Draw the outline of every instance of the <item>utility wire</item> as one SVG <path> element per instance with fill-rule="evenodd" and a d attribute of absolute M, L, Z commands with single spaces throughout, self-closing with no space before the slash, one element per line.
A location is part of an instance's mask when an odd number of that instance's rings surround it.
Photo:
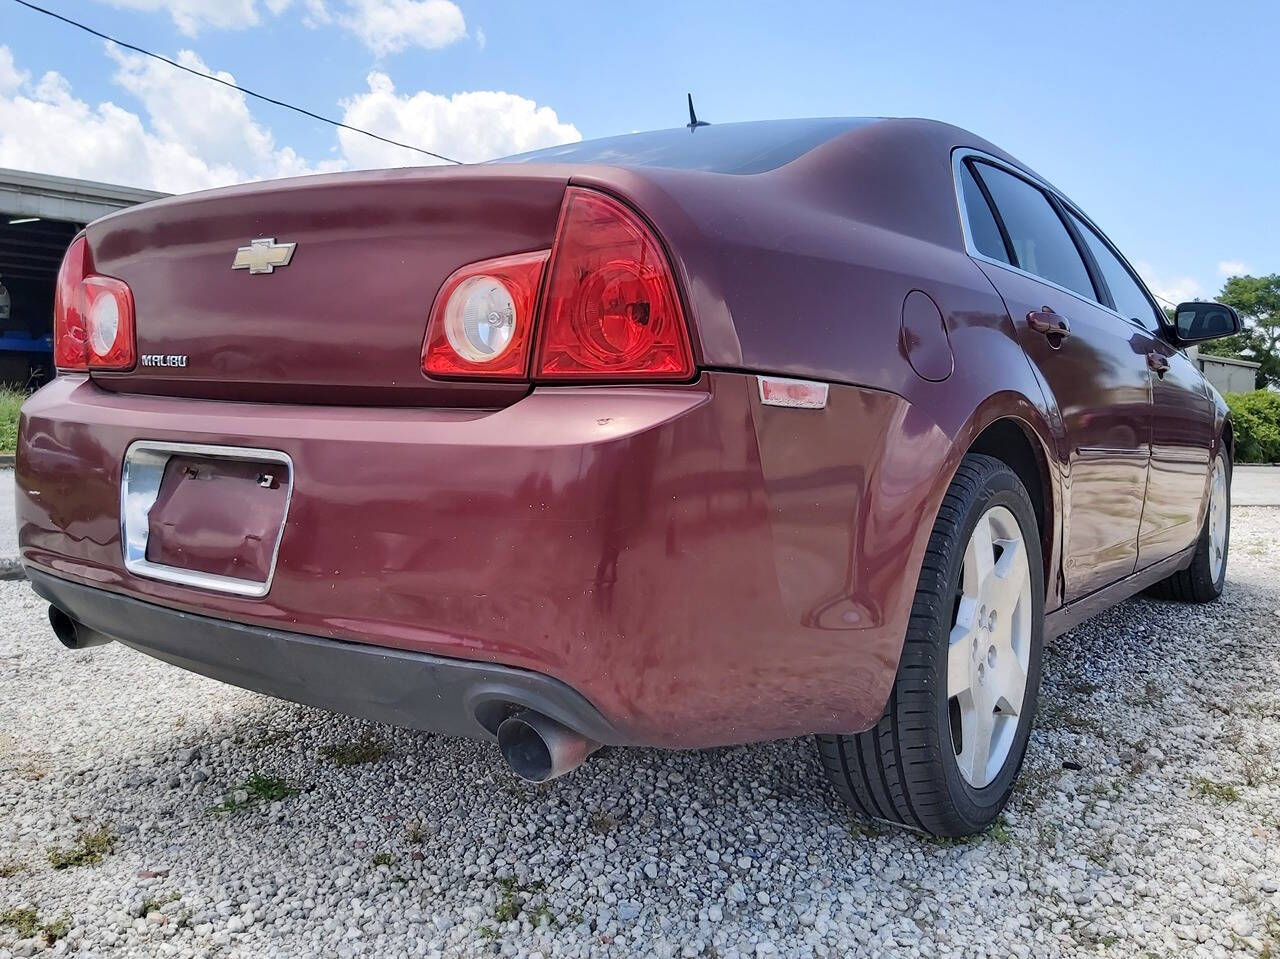
<path fill-rule="evenodd" d="M 193 69 L 166 57 L 103 33 L 87 25 L 26 0 L 12 0 L 17 4 L 52 18 L 116 45 L 162 62 L 193 75 L 225 86 L 257 99 L 289 110 L 315 120 L 370 137 L 385 143 L 420 153 L 450 163 L 462 165 L 462 161 L 422 148 L 391 139 L 254 91 L 218 77 Z"/>

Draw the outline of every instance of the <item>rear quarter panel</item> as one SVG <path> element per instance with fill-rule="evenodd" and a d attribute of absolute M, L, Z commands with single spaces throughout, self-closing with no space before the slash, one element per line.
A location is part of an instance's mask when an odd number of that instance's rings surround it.
<path fill-rule="evenodd" d="M 1023 352 L 1002 298 L 964 250 L 951 172 L 949 127 L 925 124 L 916 149 L 877 151 L 875 143 L 852 156 L 820 151 L 772 173 L 748 176 L 660 171 L 587 170 L 573 179 L 622 195 L 649 216 L 668 243 L 697 326 L 699 360 L 709 366 L 855 385 L 902 397 L 908 404 L 894 436 L 875 439 L 885 459 L 903 445 L 912 451 L 903 466 L 912 473 L 872 491 L 894 505 L 877 513 L 901 528 L 890 538 L 908 559 L 897 571 L 914 579 L 940 502 L 964 453 L 987 426 L 1000 419 L 1016 419 L 1034 439 L 1044 468 L 1049 522 L 1043 541 L 1049 609 L 1057 605 L 1057 514 L 1067 446 L 1060 422 L 1046 400 L 1046 392 Z M 950 376 L 937 382 L 924 379 L 909 362 L 902 321 L 904 301 L 918 289 L 939 305 L 955 364 Z M 774 448 L 781 463 L 804 458 L 782 438 L 797 412 L 784 410 L 761 416 L 760 448 L 766 471 Z M 846 443 L 866 451 L 868 441 L 852 416 L 846 426 Z M 860 531 L 850 531 L 853 563 L 878 561 L 861 552 Z"/>

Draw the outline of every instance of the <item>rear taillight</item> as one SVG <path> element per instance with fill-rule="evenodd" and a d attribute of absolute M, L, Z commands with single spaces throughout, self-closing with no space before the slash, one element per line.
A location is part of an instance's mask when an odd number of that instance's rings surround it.
<path fill-rule="evenodd" d="M 445 283 L 437 297 L 423 352 L 423 370 L 432 375 L 524 379 L 528 373 L 537 297 L 548 252 L 505 257 L 473 264 L 456 271 Z"/>
<path fill-rule="evenodd" d="M 423 349 L 423 370 L 432 376 L 584 381 L 685 380 L 695 373 L 688 330 L 670 265 L 656 236 L 640 218 L 620 202 L 592 190 L 570 187 L 566 193 L 552 250 L 480 262 L 457 271 L 443 284 L 433 309 Z"/>
<path fill-rule="evenodd" d="M 81 285 L 88 271 L 88 251 L 86 239 L 82 236 L 75 239 L 65 254 L 56 280 L 54 310 L 54 360 L 57 370 L 82 371 L 87 369 L 87 334 L 81 301 Z"/>
<path fill-rule="evenodd" d="M 81 286 L 83 298 L 88 350 L 88 364 L 90 369 L 123 370 L 132 368 L 135 363 L 135 314 L 132 294 L 128 286 L 118 279 L 93 275 L 85 278 Z"/>
<path fill-rule="evenodd" d="M 687 328 L 670 266 L 655 236 L 635 214 L 610 196 L 571 186 L 567 191 L 550 267 L 536 375 L 541 378 L 646 378 L 687 379 L 693 371 Z"/>
<path fill-rule="evenodd" d="M 54 358 L 57 369 L 67 371 L 83 371 L 87 369 L 122 370 L 133 368 L 136 360 L 134 303 L 130 289 L 122 280 L 93 274 L 86 240 L 82 235 L 74 240 L 64 257 L 56 282 L 54 312 Z"/>

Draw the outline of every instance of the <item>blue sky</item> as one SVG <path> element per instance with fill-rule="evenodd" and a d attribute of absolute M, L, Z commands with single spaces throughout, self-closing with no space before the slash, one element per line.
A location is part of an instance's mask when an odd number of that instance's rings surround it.
<path fill-rule="evenodd" d="M 1025 3 L 617 3 L 412 0 L 44 0 L 45 5 L 145 47 L 234 75 L 240 83 L 447 153 L 476 159 L 578 135 L 590 137 L 675 125 L 684 120 L 684 93 L 693 90 L 702 116 L 713 121 L 820 115 L 928 116 L 965 126 L 1006 148 L 1072 196 L 1136 262 L 1157 291 L 1173 298 L 1216 292 L 1231 267 L 1280 273 L 1280 127 L 1278 123 L 1280 6 L 1272 2 Z M 305 170 L 413 162 L 397 152 L 336 137 L 334 129 L 219 90 L 200 95 L 166 72 L 108 52 L 100 41 L 0 0 L 0 83 L 0 166 L 23 166 L 174 189 Z"/>

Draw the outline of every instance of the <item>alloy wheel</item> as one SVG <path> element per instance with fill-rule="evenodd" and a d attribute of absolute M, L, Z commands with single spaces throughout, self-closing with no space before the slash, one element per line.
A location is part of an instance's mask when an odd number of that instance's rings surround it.
<path fill-rule="evenodd" d="M 1228 524 L 1227 489 L 1226 469 L 1222 457 L 1217 457 L 1215 461 L 1211 480 L 1209 510 L 1209 568 L 1211 581 L 1216 584 L 1221 576 L 1225 559 Z"/>
<path fill-rule="evenodd" d="M 976 789 L 989 785 L 999 774 L 1010 754 L 1027 691 L 1031 638 L 1032 584 L 1023 535 L 1014 514 L 1004 506 L 994 506 L 982 514 L 966 546 L 952 629 L 949 635 L 947 690 L 953 749 L 960 773 L 968 784 Z"/>

